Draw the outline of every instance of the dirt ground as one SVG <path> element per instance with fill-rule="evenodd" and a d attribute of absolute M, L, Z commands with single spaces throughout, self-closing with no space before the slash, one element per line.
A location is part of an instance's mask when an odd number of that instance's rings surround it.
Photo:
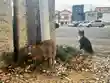
<path fill-rule="evenodd" d="M 54 76 L 48 75 L 45 73 L 39 74 L 41 73 L 36 72 L 36 71 L 32 73 L 27 73 L 19 74 L 15 73 L 17 74 L 6 74 L 10 77 L 10 81 L 8 80 L 7 79 L 7 83 L 110 83 L 110 76 L 109 78 L 110 74 L 110 57 L 108 58 L 109 57 L 105 57 L 93 56 L 92 60 L 93 62 L 92 61 L 92 66 L 91 71 L 85 70 L 81 72 L 78 72 L 74 70 L 70 71 L 69 72 L 68 70 L 69 74 L 66 78 L 65 76 L 62 80 L 60 76 Z"/>

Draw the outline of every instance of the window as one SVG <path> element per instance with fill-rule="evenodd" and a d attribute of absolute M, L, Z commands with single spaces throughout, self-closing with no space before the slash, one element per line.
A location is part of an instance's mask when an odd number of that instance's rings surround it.
<path fill-rule="evenodd" d="M 88 13 L 88 16 L 94 16 L 96 14 L 92 13 Z"/>
<path fill-rule="evenodd" d="M 61 19 L 64 19 L 64 16 L 61 16 Z"/>
<path fill-rule="evenodd" d="M 8 3 L 6 2 L 8 1 L 4 0 L 4 4 Z"/>
<path fill-rule="evenodd" d="M 81 11 L 81 8 L 78 8 L 79 11 Z"/>
<path fill-rule="evenodd" d="M 83 16 L 83 13 L 79 13 L 77 14 Z"/>
<path fill-rule="evenodd" d="M 70 19 L 69 18 L 68 16 L 64 16 L 65 21 L 66 19 Z"/>
<path fill-rule="evenodd" d="M 101 20 L 97 20 L 94 22 L 101 22 Z"/>
<path fill-rule="evenodd" d="M 78 11 L 78 8 L 74 9 L 77 11 Z"/>

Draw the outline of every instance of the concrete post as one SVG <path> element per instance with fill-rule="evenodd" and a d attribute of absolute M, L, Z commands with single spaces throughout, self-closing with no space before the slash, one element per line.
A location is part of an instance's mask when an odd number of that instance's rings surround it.
<path fill-rule="evenodd" d="M 39 5 L 40 13 L 40 17 L 41 31 L 42 41 L 46 40 L 50 40 L 50 30 L 49 17 L 49 13 L 48 0 L 39 0 Z"/>
<path fill-rule="evenodd" d="M 50 32 L 51 40 L 52 38 L 55 42 L 56 41 L 55 34 L 55 0 L 48 0 L 49 5 L 48 3 L 49 9 L 49 18 L 50 28 Z"/>
<path fill-rule="evenodd" d="M 34 44 L 35 46 L 36 42 L 42 41 L 41 40 L 41 34 L 40 21 L 40 17 L 39 4 L 39 0 L 26 0 L 26 5 L 27 5 L 26 9 L 27 9 L 26 13 L 27 17 L 27 28 L 28 42 L 29 45 Z"/>
<path fill-rule="evenodd" d="M 27 30 L 28 34 L 28 44 L 34 44 L 37 42 L 35 41 L 39 41 L 43 40 L 41 41 L 53 39 L 55 42 L 55 20 L 54 22 L 55 14 L 55 0 L 26 0 L 27 8 L 27 24 L 28 32 Z"/>

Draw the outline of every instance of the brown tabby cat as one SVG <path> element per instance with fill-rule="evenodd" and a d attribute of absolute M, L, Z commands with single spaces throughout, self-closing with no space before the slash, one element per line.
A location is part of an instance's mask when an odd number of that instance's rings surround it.
<path fill-rule="evenodd" d="M 31 56 L 32 54 L 32 59 L 35 60 L 41 60 L 43 62 L 44 61 L 48 61 L 48 66 L 49 68 L 53 68 L 54 67 L 54 63 L 56 54 L 56 47 L 54 42 L 51 38 L 51 40 L 47 40 L 43 41 L 36 45 L 32 45 L 30 49 L 29 49 Z"/>

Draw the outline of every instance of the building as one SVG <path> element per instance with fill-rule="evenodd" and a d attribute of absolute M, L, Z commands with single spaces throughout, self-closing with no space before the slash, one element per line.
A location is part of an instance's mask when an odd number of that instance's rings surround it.
<path fill-rule="evenodd" d="M 85 13 L 85 21 L 90 21 L 97 20 L 97 12 L 92 11 L 88 11 L 86 12 Z"/>
<path fill-rule="evenodd" d="M 65 9 L 65 10 L 60 11 L 60 23 L 65 24 L 67 24 L 71 22 L 72 12 L 68 10 Z"/>
<path fill-rule="evenodd" d="M 92 21 L 97 20 L 101 18 L 102 18 L 102 13 L 94 11 L 88 11 L 86 12 L 85 13 L 85 21 Z"/>
<path fill-rule="evenodd" d="M 86 12 L 85 13 L 85 21 L 92 21 L 100 19 L 103 17 L 103 14 L 99 12 L 93 11 L 88 11 Z"/>
<path fill-rule="evenodd" d="M 96 7 L 95 10 L 97 12 L 106 13 L 110 13 L 110 7 Z"/>
<path fill-rule="evenodd" d="M 100 19 L 106 22 L 110 22 L 110 17 L 109 19 L 110 15 L 110 7 L 97 7 L 96 6 L 95 11 L 102 13 L 102 18 Z"/>
<path fill-rule="evenodd" d="M 72 20 L 75 21 L 83 21 L 85 17 L 83 16 L 85 16 L 84 13 L 84 5 L 73 5 L 72 10 Z"/>
<path fill-rule="evenodd" d="M 110 20 L 109 16 L 110 18 L 110 13 L 103 13 L 103 17 L 100 19 L 103 20 L 105 22 L 109 22 L 110 24 Z"/>

